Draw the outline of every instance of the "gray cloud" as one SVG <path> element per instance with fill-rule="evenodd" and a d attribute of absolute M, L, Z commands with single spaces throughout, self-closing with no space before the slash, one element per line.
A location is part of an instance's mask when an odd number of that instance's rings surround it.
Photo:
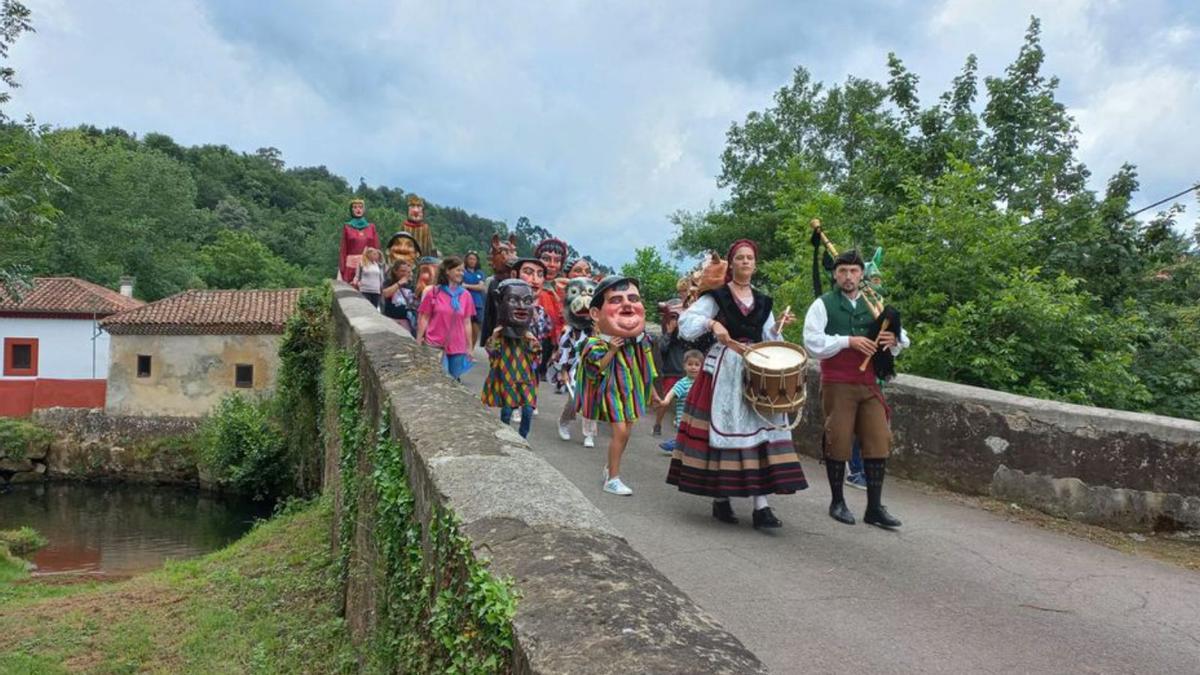
<path fill-rule="evenodd" d="M 1097 175 L 1097 186 L 1124 160 L 1141 164 L 1146 202 L 1197 178 L 1191 159 L 1200 154 L 1194 111 L 1200 108 L 1199 17 L 1183 0 L 1124 5 L 1107 2 L 875 2 L 844 8 L 783 2 L 556 3 L 290 2 L 133 2 L 114 5 L 36 0 L 30 3 L 39 32 L 20 41 L 12 54 L 22 82 L 10 111 L 32 111 L 43 123 L 116 125 L 138 132 L 163 131 L 186 143 L 225 143 L 243 151 L 273 144 L 291 165 L 324 164 L 353 181 L 395 185 L 511 223 L 522 214 L 561 233 L 578 247 L 612 263 L 629 260 L 635 245 L 662 245 L 673 235 L 665 216 L 678 208 L 697 209 L 721 198 L 714 182 L 727 125 L 766 105 L 798 64 L 830 83 L 850 75 L 883 78 L 887 51 L 896 51 L 921 78 L 924 100 L 931 100 L 946 87 L 970 51 L 979 54 L 983 74 L 997 74 L 1015 57 L 1030 13 L 1042 16 L 1049 71 L 1063 75 L 1063 97 L 1083 126 L 1081 153 Z"/>

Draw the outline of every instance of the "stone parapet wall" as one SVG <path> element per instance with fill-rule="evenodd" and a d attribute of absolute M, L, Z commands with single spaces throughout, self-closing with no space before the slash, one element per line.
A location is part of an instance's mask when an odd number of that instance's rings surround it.
<path fill-rule="evenodd" d="M 477 558 L 490 560 L 491 572 L 514 580 L 520 597 L 513 623 L 515 673 L 765 673 L 760 661 L 632 548 L 571 482 L 536 455 L 521 437 L 480 405 L 478 393 L 453 382 L 442 373 L 436 353 L 421 347 L 345 284 L 335 285 L 333 317 L 337 343 L 357 356 L 367 418 L 378 428 L 381 415 L 404 452 L 415 509 L 427 533 L 432 512 L 445 508 L 454 513 Z M 345 615 L 356 640 L 363 641 L 375 625 L 384 591 L 370 515 L 377 505 L 358 497 Z M 343 522 L 346 500 L 341 488 L 346 480 L 360 481 L 374 469 L 362 454 L 354 464 L 356 476 L 341 476 L 337 434 L 327 434 L 326 491 L 334 494 L 335 524 Z M 339 546 L 340 534 L 335 530 L 331 545 Z"/>
<path fill-rule="evenodd" d="M 1200 422 L 1055 402 L 902 374 L 883 388 L 892 412 L 894 447 L 888 471 L 967 493 L 989 495 L 1039 508 L 1055 515 L 1122 529 L 1200 529 Z M 815 458 L 821 456 L 821 427 L 819 373 L 810 371 L 805 419 L 793 434 L 799 449 Z"/>

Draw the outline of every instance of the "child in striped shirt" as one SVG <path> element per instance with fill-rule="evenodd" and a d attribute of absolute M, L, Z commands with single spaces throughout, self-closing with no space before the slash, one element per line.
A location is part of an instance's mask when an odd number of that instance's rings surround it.
<path fill-rule="evenodd" d="M 664 409 L 674 403 L 675 407 L 675 414 L 674 418 L 677 433 L 683 416 L 684 403 L 690 390 L 702 370 L 704 359 L 704 354 L 698 350 L 693 349 L 687 351 L 684 355 L 684 366 L 685 376 L 677 381 L 659 404 L 659 407 Z M 672 437 L 659 445 L 664 454 L 672 455 L 676 447 L 676 436 Z"/>

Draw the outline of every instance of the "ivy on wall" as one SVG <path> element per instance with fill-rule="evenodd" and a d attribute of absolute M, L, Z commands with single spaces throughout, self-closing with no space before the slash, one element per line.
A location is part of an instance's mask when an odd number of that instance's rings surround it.
<path fill-rule="evenodd" d="M 333 385 L 325 390 L 335 392 L 341 448 L 340 463 L 344 502 L 340 526 L 340 566 L 343 582 L 348 581 L 360 498 L 366 489 L 373 491 L 376 501 L 373 530 L 384 573 L 380 616 L 368 644 L 368 664 L 372 669 L 394 672 L 493 673 L 510 670 L 513 645 L 512 624 L 517 598 L 510 579 L 498 579 L 475 557 L 468 539 L 462 535 L 454 512 L 434 504 L 427 532 L 423 529 L 409 483 L 403 448 L 392 437 L 385 413 L 372 441 L 363 411 L 362 389 L 355 358 L 343 350 L 329 351 Z M 371 472 L 366 476 L 357 473 L 359 453 L 366 453 Z"/>

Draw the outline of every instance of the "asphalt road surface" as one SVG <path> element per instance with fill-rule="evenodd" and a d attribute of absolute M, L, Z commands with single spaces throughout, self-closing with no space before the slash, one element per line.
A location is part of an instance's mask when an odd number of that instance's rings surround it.
<path fill-rule="evenodd" d="M 583 449 L 577 421 L 571 443 L 557 437 L 557 420 L 564 398 L 544 384 L 539 394 L 540 413 L 533 422 L 530 445 L 599 507 L 637 550 L 723 624 L 776 673 L 1200 673 L 1200 574 L 1149 559 L 1137 557 L 921 493 L 894 479 L 885 486 L 884 502 L 905 525 L 894 533 L 863 525 L 845 526 L 827 517 L 829 490 L 821 465 L 804 459 L 810 489 L 793 496 L 771 496 L 771 505 L 785 526 L 772 532 L 756 532 L 750 525 L 750 500 L 733 499 L 741 525 L 726 525 L 711 518 L 709 500 L 681 493 L 664 482 L 669 459 L 660 453 L 648 419 L 639 423 L 623 458 L 622 479 L 635 491 L 632 497 L 617 497 L 600 491 L 608 433 L 602 426 L 596 449 Z M 847 501 L 861 522 L 866 493 L 846 487 Z M 465 385 L 478 392 L 486 372 L 485 359 L 464 378 Z"/>

